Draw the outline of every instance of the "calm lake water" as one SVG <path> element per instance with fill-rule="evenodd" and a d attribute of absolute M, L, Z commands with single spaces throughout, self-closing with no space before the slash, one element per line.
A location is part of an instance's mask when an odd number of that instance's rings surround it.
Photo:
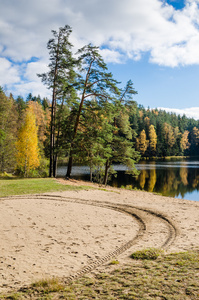
<path fill-rule="evenodd" d="M 171 196 L 177 198 L 190 200 L 199 201 L 199 160 L 193 159 L 185 160 L 159 161 L 143 161 L 139 162 L 136 166 L 140 172 L 139 176 L 135 178 L 130 175 L 125 174 L 126 167 L 122 165 L 114 165 L 114 168 L 117 172 L 117 177 L 112 176 L 112 179 L 107 183 L 110 185 L 116 187 L 123 187 L 136 188 L 152 192 L 160 193 L 167 196 Z M 72 178 L 85 180 L 89 180 L 89 167 L 83 166 L 74 166 L 72 173 Z M 66 166 L 62 166 L 58 168 L 58 176 L 65 176 L 67 168 Z"/>

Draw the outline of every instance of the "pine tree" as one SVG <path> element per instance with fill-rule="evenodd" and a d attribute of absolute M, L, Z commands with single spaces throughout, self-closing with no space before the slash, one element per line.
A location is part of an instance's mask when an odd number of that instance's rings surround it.
<path fill-rule="evenodd" d="M 140 156 L 138 152 L 135 149 L 133 139 L 135 139 L 135 131 L 131 128 L 130 119 L 130 114 L 135 113 L 137 107 L 136 103 L 133 99 L 133 96 L 138 93 L 134 90 L 132 81 L 129 80 L 123 90 L 120 91 L 120 96 L 118 100 L 114 104 L 114 108 L 113 113 L 114 111 L 113 119 L 112 123 L 108 123 L 112 125 L 112 139 L 109 143 L 109 155 L 106 161 L 105 167 L 104 184 L 107 184 L 108 177 L 108 173 L 112 163 L 114 162 L 118 163 L 122 163 L 128 167 L 128 174 L 138 175 L 138 171 L 135 167 L 135 163 L 139 160 Z"/>
<path fill-rule="evenodd" d="M 58 103 L 61 103 L 62 108 L 65 97 L 69 97 L 73 89 L 74 79 L 75 77 L 74 66 L 76 63 L 72 56 L 72 50 L 71 52 L 72 45 L 69 41 L 69 37 L 72 31 L 69 25 L 64 26 L 66 27 L 60 27 L 58 32 L 52 29 L 53 38 L 48 41 L 47 47 L 49 51 L 50 57 L 49 72 L 42 74 L 37 75 L 42 78 L 42 82 L 44 82 L 52 91 L 51 115 L 50 138 L 50 160 L 49 177 L 56 177 L 58 152 L 56 148 L 58 147 L 59 141 L 59 131 L 58 124 L 60 124 L 60 120 L 57 119 L 57 115 Z"/>
<path fill-rule="evenodd" d="M 40 163 L 39 158 L 39 149 L 38 144 L 37 129 L 35 116 L 31 109 L 29 108 L 28 108 L 25 113 L 24 123 L 22 125 L 20 129 L 18 134 L 18 138 L 16 144 L 17 153 L 16 156 L 17 164 L 17 168 L 21 171 L 24 176 L 24 177 L 28 177 L 31 170 L 36 168 L 38 167 Z"/>
<path fill-rule="evenodd" d="M 85 46 L 78 51 L 79 57 L 78 59 L 79 63 L 79 69 L 80 73 L 79 75 L 78 86 L 80 97 L 80 101 L 78 105 L 77 113 L 75 119 L 72 136 L 69 154 L 69 159 L 66 177 L 70 179 L 72 169 L 74 153 L 74 149 L 76 146 L 76 139 L 78 132 L 81 117 L 85 104 L 87 100 L 95 99 L 95 101 L 99 102 L 101 107 L 107 103 L 112 102 L 115 96 L 120 93 L 116 85 L 118 83 L 113 79 L 112 74 L 107 72 L 107 67 L 100 54 L 99 53 L 99 48 L 88 44 L 90 45 Z"/>

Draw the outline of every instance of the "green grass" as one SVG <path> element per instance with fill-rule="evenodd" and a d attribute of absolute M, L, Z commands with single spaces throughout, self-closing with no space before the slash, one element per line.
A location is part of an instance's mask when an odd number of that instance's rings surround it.
<path fill-rule="evenodd" d="M 134 252 L 131 256 L 131 258 L 135 259 L 148 260 L 154 260 L 158 258 L 162 253 L 163 255 L 163 251 L 161 249 L 153 248 L 150 248 L 146 249 Z"/>
<path fill-rule="evenodd" d="M 63 185 L 58 182 L 54 179 L 49 178 L 29 179 L 24 179 L 9 178 L 5 179 L 0 179 L 0 197 L 15 195 L 33 194 L 42 193 L 56 191 L 76 190 L 88 188 L 90 187 L 81 186 L 81 187 L 67 185 Z"/>
<path fill-rule="evenodd" d="M 119 261 L 115 259 L 113 260 L 108 264 L 112 265 L 116 265 L 119 264 Z"/>
<path fill-rule="evenodd" d="M 126 265 L 120 264 L 118 268 L 115 266 L 109 266 L 109 272 L 90 276 L 85 276 L 76 280 L 66 285 L 57 279 L 52 279 L 40 281 L 33 284 L 28 288 L 14 293 L 10 293 L 6 295 L 0 295 L 0 299 L 53 299 L 82 300 L 89 300 L 94 299 L 99 300 L 112 300 L 116 299 L 137 300 L 158 300 L 162 299 L 171 300 L 199 300 L 199 251 L 188 251 L 190 252 L 176 253 L 167 255 L 161 254 L 156 260 L 150 259 L 142 259 L 136 260 L 134 259 Z"/>

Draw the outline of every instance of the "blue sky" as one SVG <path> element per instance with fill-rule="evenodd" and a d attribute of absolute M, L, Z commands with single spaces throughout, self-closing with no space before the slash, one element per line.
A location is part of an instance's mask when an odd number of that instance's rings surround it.
<path fill-rule="evenodd" d="M 130 78 L 133 82 L 135 90 L 139 93 L 133 98 L 143 106 L 153 108 L 157 107 L 183 114 L 199 119 L 199 0 L 100 0 L 4 0 L 0 0 L 0 83 L 8 92 L 12 92 L 16 96 L 21 94 L 24 98 L 30 92 L 34 95 L 38 95 L 51 97 L 51 93 L 40 81 L 35 74 L 47 71 L 48 60 L 49 56 L 46 47 L 47 42 L 51 37 L 51 29 L 57 30 L 67 24 L 73 28 L 71 39 L 75 50 L 90 42 L 101 48 L 101 53 L 108 65 L 109 69 L 117 80 L 125 84 Z"/>
<path fill-rule="evenodd" d="M 181 0 L 168 0 L 166 1 L 170 6 L 171 4 L 174 8 L 179 10 L 184 8 L 185 6 L 185 1 Z"/>

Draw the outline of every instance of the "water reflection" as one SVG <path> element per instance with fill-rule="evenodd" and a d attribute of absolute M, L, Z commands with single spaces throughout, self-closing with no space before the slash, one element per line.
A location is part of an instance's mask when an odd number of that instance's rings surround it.
<path fill-rule="evenodd" d="M 152 161 L 148 162 L 144 161 L 137 164 L 137 168 L 141 171 L 137 178 L 133 178 L 131 175 L 125 174 L 126 167 L 119 165 L 113 166 L 117 171 L 117 177 L 113 176 L 109 184 L 115 187 L 121 187 L 136 188 L 147 191 L 152 192 L 160 193 L 164 195 L 169 196 L 191 200 L 199 201 L 199 161 L 195 160 L 196 161 L 181 160 L 183 161 L 176 161 L 162 162 Z M 89 167 L 75 167 L 72 174 L 74 178 L 89 180 Z M 64 167 L 64 173 L 66 172 L 66 167 Z M 59 169 L 59 175 L 64 175 L 60 173 L 60 167 Z"/>
<path fill-rule="evenodd" d="M 172 162 L 167 163 L 145 162 L 140 163 L 136 166 L 140 170 L 140 174 L 137 178 L 133 178 L 128 175 L 126 175 L 123 171 L 119 171 L 117 178 L 112 180 L 112 184 L 116 187 L 127 186 L 144 190 L 151 192 L 161 193 L 161 194 L 178 198 L 184 198 L 190 200 L 199 200 L 199 162 Z M 193 192 L 194 194 L 192 198 Z"/>

